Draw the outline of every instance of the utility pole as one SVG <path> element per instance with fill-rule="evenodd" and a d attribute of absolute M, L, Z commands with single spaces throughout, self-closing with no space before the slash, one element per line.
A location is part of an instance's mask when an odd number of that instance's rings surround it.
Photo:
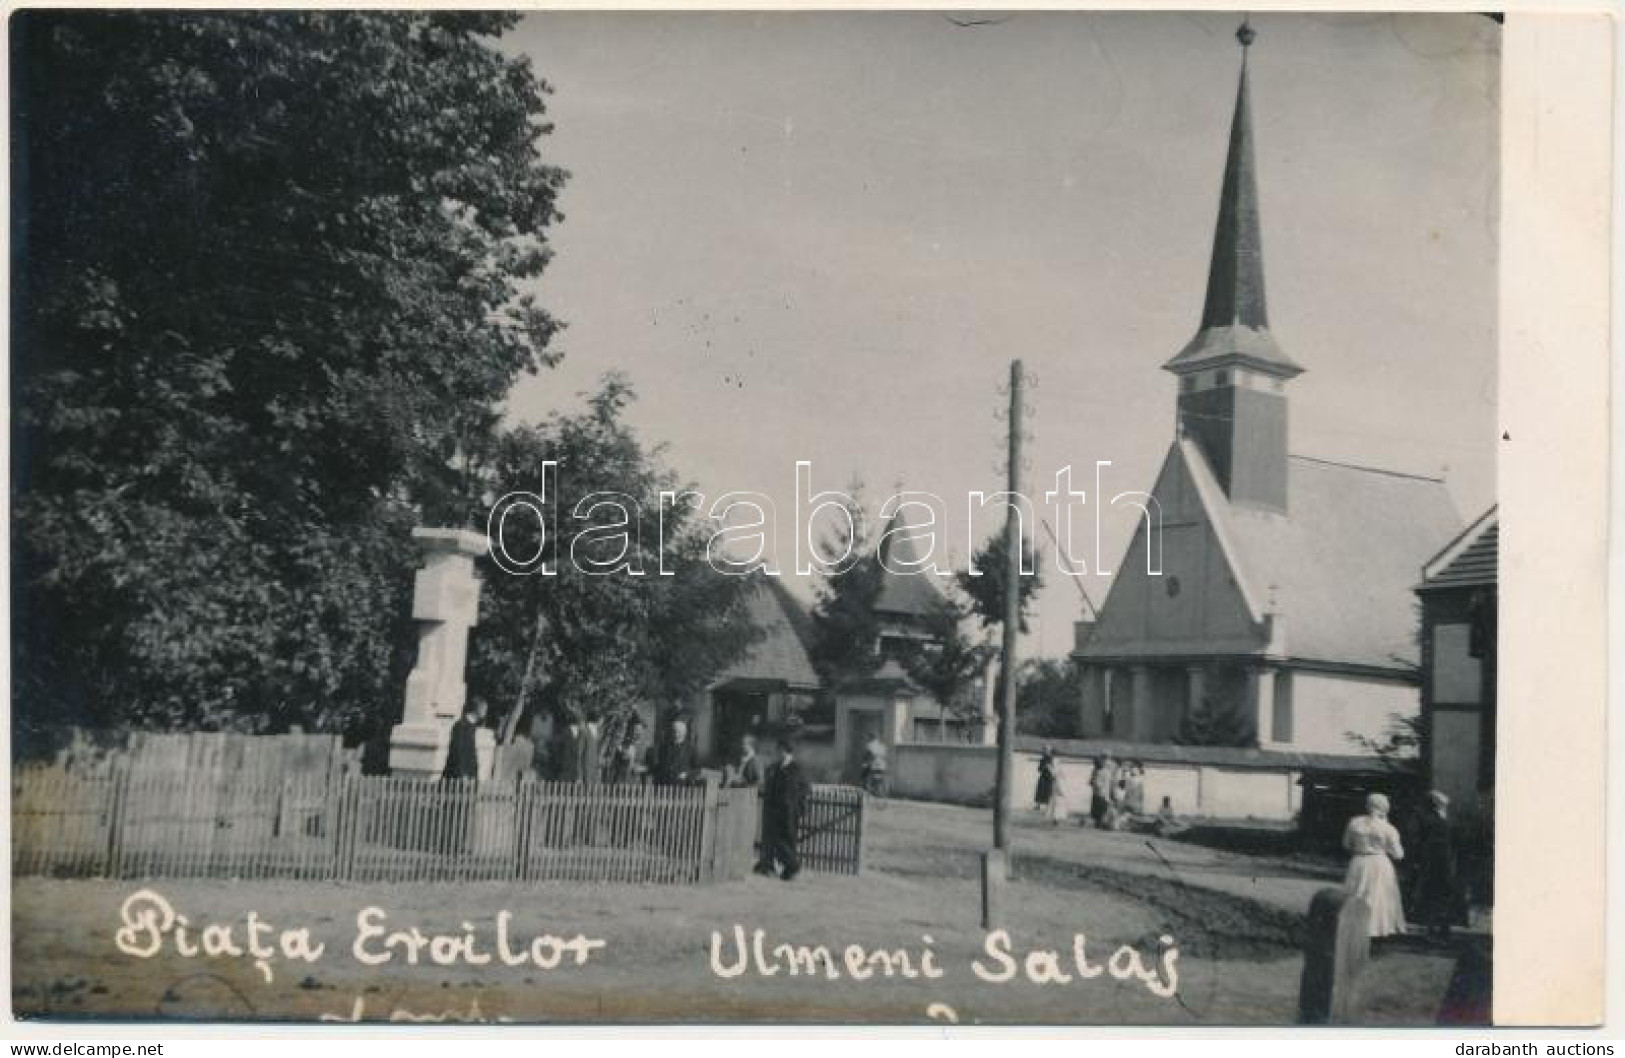
<path fill-rule="evenodd" d="M 1005 531 L 1006 558 L 1004 610 L 1000 678 L 1001 682 L 994 803 L 993 849 L 983 857 L 982 926 L 988 930 L 1002 925 L 1003 891 L 1009 876 L 1010 815 L 1010 789 L 1013 779 L 1013 745 L 1017 694 L 1016 667 L 1021 605 L 1021 569 L 1024 549 L 1020 508 L 1024 394 L 1024 375 L 1021 360 L 1011 362 L 1009 389 L 1007 485 L 1010 500 Z"/>

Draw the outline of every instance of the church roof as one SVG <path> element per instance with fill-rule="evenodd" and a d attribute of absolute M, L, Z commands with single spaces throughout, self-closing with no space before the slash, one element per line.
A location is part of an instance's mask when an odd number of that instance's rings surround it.
<path fill-rule="evenodd" d="M 1198 333 L 1184 349 L 1163 366 L 1177 374 L 1238 362 L 1286 377 L 1298 375 L 1303 369 L 1281 350 L 1268 329 L 1263 260 L 1246 55 L 1255 33 L 1245 23 L 1237 34 L 1243 45 L 1243 61 L 1237 90 L 1201 324 Z"/>
<path fill-rule="evenodd" d="M 943 604 L 944 597 L 931 572 L 901 572 L 883 567 L 881 589 L 874 605 L 875 612 L 922 618 L 931 615 Z M 905 508 L 899 507 L 887 524 L 881 540 L 881 554 L 894 565 L 913 568 L 921 559 L 910 525 L 903 512 Z"/>
<path fill-rule="evenodd" d="M 1463 587 L 1494 586 L 1498 578 L 1498 506 L 1492 506 L 1485 514 L 1464 530 L 1423 567 L 1423 583 L 1416 590 L 1423 591 Z"/>
<path fill-rule="evenodd" d="M 715 683 L 722 684 L 737 682 L 756 683 L 781 683 L 793 690 L 815 690 L 821 682 L 812 666 L 803 640 L 797 630 L 795 614 L 799 614 L 800 605 L 775 577 L 761 577 L 750 587 L 746 602 L 751 619 L 763 635 L 747 649 L 746 654 L 725 669 Z"/>
<path fill-rule="evenodd" d="M 1252 606 L 1280 622 L 1272 650 L 1297 659 L 1386 668 L 1414 665 L 1419 660 L 1411 588 L 1421 564 L 1461 523 L 1442 480 L 1298 456 L 1288 456 L 1290 509 L 1285 515 L 1228 502 L 1196 444 L 1183 438 L 1178 443 L 1229 559 L 1234 577 Z"/>

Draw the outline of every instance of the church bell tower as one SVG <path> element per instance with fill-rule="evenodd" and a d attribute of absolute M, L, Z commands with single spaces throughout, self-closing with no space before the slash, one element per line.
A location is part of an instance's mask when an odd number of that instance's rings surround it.
<path fill-rule="evenodd" d="M 1200 330 L 1181 352 L 1162 366 L 1179 378 L 1178 429 L 1199 446 L 1232 503 L 1281 512 L 1287 511 L 1288 408 L 1284 385 L 1304 370 L 1278 347 L 1268 328 L 1248 84 L 1247 54 L 1257 34 L 1245 21 L 1237 32 L 1243 54 Z"/>

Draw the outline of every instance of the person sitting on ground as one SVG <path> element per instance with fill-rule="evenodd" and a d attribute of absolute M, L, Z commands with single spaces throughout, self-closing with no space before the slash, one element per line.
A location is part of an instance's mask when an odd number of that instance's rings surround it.
<path fill-rule="evenodd" d="M 1144 812 L 1144 768 L 1138 761 L 1126 763 L 1122 769 L 1122 794 L 1118 808 L 1117 829 L 1122 830 L 1129 829 L 1135 825 Z"/>
<path fill-rule="evenodd" d="M 1171 838 L 1189 829 L 1189 824 L 1183 822 L 1175 813 L 1172 806 L 1170 796 L 1164 795 L 1153 823 L 1153 829 L 1157 836 L 1165 838 Z"/>

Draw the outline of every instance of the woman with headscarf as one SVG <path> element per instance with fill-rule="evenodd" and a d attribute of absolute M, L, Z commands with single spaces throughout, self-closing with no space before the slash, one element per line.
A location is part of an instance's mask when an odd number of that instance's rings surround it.
<path fill-rule="evenodd" d="M 1404 912 L 1394 862 L 1403 859 L 1404 854 L 1398 831 L 1388 820 L 1389 802 L 1387 796 L 1373 792 L 1366 798 L 1366 813 L 1349 820 L 1342 843 L 1351 857 L 1344 885 L 1349 894 L 1361 898 L 1369 908 L 1368 937 L 1377 938 L 1403 933 L 1405 929 Z"/>
<path fill-rule="evenodd" d="M 1034 796 L 1033 811 L 1042 812 L 1048 808 L 1054 792 L 1055 780 L 1055 757 L 1051 746 L 1045 745 L 1037 766 L 1037 778 Z"/>

